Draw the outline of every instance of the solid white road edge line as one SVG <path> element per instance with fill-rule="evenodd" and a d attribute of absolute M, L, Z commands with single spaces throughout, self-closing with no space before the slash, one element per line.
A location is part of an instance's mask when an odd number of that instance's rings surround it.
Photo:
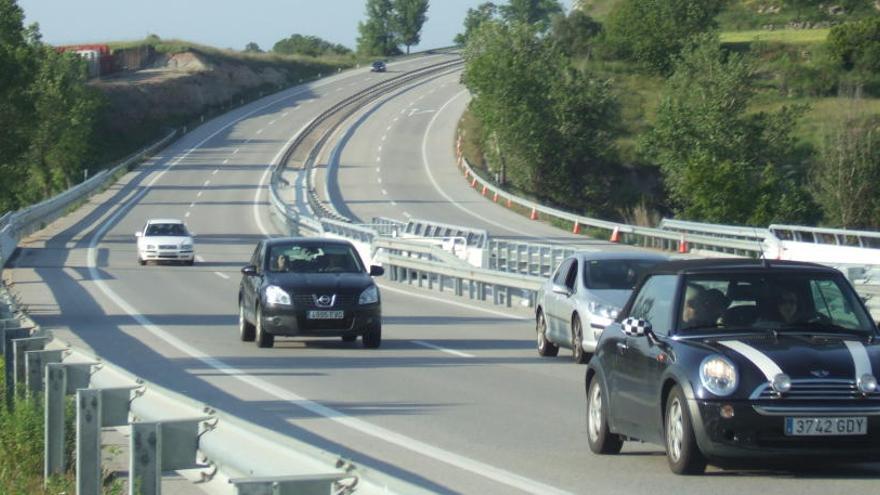
<path fill-rule="evenodd" d="M 476 357 L 473 355 L 438 346 L 424 341 L 412 340 L 411 342 L 418 345 L 435 350 L 454 355 L 459 357 L 470 358 Z"/>
<path fill-rule="evenodd" d="M 425 171 L 430 181 L 436 190 L 451 204 L 467 214 L 506 231 L 515 233 L 530 238 L 537 238 L 535 235 L 515 229 L 501 223 L 493 221 L 475 213 L 457 202 L 442 189 L 434 177 L 431 171 L 427 151 L 427 140 L 436 121 L 443 112 L 450 104 L 463 95 L 468 93 L 468 90 L 462 90 L 441 106 L 427 126 L 423 135 L 422 146 L 422 160 Z"/>

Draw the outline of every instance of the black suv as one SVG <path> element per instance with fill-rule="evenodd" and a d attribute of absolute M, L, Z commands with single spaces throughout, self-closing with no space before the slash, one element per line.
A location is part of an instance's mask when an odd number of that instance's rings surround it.
<path fill-rule="evenodd" d="M 260 241 L 255 250 L 250 263 L 241 269 L 243 275 L 238 296 L 240 337 L 242 341 L 255 341 L 259 347 L 273 347 L 275 336 L 341 337 L 343 341 L 352 342 L 361 334 L 364 347 L 377 349 L 381 343 L 381 304 L 379 291 L 371 277 L 383 275 L 384 271 L 380 266 L 371 266 L 368 272 L 354 246 L 348 241 L 333 239 L 307 238 L 276 238 Z"/>
<path fill-rule="evenodd" d="M 376 61 L 374 62 L 373 62 L 371 71 L 374 72 L 386 72 L 386 64 L 382 61 Z"/>

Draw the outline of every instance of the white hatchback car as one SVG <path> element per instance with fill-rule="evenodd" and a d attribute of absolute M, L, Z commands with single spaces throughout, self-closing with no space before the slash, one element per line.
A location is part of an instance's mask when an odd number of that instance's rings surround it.
<path fill-rule="evenodd" d="M 193 239 L 182 220 L 175 219 L 149 219 L 142 230 L 135 233 L 137 238 L 138 264 L 143 265 L 148 261 L 178 261 L 191 266 L 194 262 L 194 256 Z"/>

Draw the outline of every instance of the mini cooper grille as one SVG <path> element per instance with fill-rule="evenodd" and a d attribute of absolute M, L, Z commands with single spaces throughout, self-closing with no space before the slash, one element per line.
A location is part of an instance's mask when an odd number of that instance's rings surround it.
<path fill-rule="evenodd" d="M 792 385 L 790 391 L 780 395 L 773 391 L 769 384 L 760 385 L 752 395 L 752 399 L 767 400 L 787 399 L 792 400 L 850 400 L 863 398 L 854 380 L 836 379 L 802 379 L 800 380 L 792 380 Z M 871 394 L 868 399 L 880 399 L 880 394 Z"/>
<path fill-rule="evenodd" d="M 310 294 L 299 294 L 293 296 L 294 306 L 300 308 L 315 308 L 319 307 L 315 303 L 315 298 L 325 294 L 316 295 Z M 343 308 L 353 306 L 357 303 L 357 296 L 353 295 L 347 295 L 337 294 L 333 305 L 327 307 L 338 308 Z"/>

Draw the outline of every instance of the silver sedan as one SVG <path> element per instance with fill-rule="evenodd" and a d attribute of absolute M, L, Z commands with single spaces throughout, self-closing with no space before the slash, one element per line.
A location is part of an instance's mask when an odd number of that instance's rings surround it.
<path fill-rule="evenodd" d="M 604 328 L 614 320 L 629 297 L 642 272 L 669 258 L 658 254 L 634 252 L 620 253 L 600 252 L 577 253 L 562 262 L 538 293 L 536 312 L 537 349 L 541 356 L 552 357 L 557 355 L 560 347 L 572 349 L 574 361 L 581 364 L 586 363 L 596 349 L 596 343 Z"/>

